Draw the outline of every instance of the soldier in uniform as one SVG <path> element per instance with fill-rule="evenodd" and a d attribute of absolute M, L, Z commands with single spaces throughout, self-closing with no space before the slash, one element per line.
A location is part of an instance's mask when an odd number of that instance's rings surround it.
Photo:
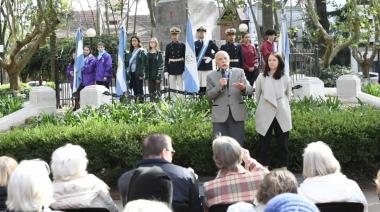
<path fill-rule="evenodd" d="M 197 30 L 197 35 L 199 40 L 195 41 L 195 51 L 197 59 L 198 66 L 198 76 L 200 88 L 199 93 L 203 95 L 206 91 L 207 81 L 206 82 L 207 76 L 213 69 L 212 65 L 212 61 L 214 58 L 215 54 L 218 50 L 218 48 L 215 43 L 211 40 L 204 40 L 207 29 L 203 26 L 200 26 Z M 202 50 L 205 48 L 204 53 Z M 201 53 L 202 51 L 202 55 L 200 55 Z M 199 63 L 198 61 L 199 59 L 200 61 Z M 199 57 L 201 56 L 202 58 Z"/>
<path fill-rule="evenodd" d="M 171 29 L 170 27 L 171 39 L 171 43 L 167 44 L 165 54 L 165 76 L 167 71 L 168 75 L 169 83 L 169 88 L 181 91 L 183 91 L 183 79 L 182 75 L 184 71 L 185 67 L 185 44 L 179 41 L 179 38 L 181 30 L 177 27 L 172 27 Z"/>
<path fill-rule="evenodd" d="M 227 40 L 226 38 L 227 43 L 221 46 L 221 50 L 226 51 L 228 54 L 230 58 L 230 67 L 242 68 L 243 70 L 243 59 L 242 52 L 240 44 L 236 43 L 235 44 L 236 34 L 236 30 L 232 28 L 230 28 L 225 31 L 227 38 Z"/>

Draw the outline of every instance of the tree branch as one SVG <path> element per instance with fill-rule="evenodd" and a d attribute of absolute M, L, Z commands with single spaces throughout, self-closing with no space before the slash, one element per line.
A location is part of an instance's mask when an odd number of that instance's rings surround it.
<path fill-rule="evenodd" d="M 313 2 L 310 0 L 306 0 L 306 5 L 307 12 L 309 15 L 313 24 L 319 31 L 322 35 L 321 35 L 323 40 L 328 41 L 332 41 L 333 39 L 329 34 L 323 27 L 321 23 L 319 21 L 318 16 L 315 10 L 314 2 Z"/>

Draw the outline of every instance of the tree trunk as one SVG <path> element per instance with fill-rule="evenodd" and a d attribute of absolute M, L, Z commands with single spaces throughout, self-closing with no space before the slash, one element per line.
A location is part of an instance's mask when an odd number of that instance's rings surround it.
<path fill-rule="evenodd" d="M 367 78 L 368 80 L 369 76 L 369 71 L 370 65 L 370 61 L 366 60 L 364 60 L 363 63 L 360 63 L 361 71 L 362 69 L 363 78 Z"/>
<path fill-rule="evenodd" d="M 136 5 L 135 6 L 134 22 L 133 31 L 133 35 L 136 35 L 136 30 L 137 16 L 137 11 L 139 0 L 135 0 Z"/>
<path fill-rule="evenodd" d="M 330 65 L 330 60 L 333 50 L 333 41 L 331 40 L 325 40 L 326 47 L 324 48 L 326 48 L 322 59 L 322 67 L 325 68 L 329 67 Z"/>
<path fill-rule="evenodd" d="M 253 10 L 252 5 L 252 0 L 248 0 L 249 7 L 251 14 L 252 12 L 253 23 L 254 21 L 257 37 L 259 45 L 260 44 L 262 43 L 263 38 L 261 30 L 257 20 L 256 15 Z"/>
<path fill-rule="evenodd" d="M 11 71 L 13 72 L 8 72 L 9 79 L 10 85 L 10 89 L 13 90 L 19 90 L 20 88 L 20 83 L 19 72 L 15 71 Z"/>
<path fill-rule="evenodd" d="M 273 14 L 274 24 L 274 28 L 276 31 L 280 31 L 280 26 L 277 14 L 277 9 L 275 8 L 278 6 L 273 7 Z"/>
<path fill-rule="evenodd" d="M 262 3 L 262 14 L 263 26 L 263 30 L 264 34 L 268 29 L 273 29 L 273 0 L 263 0 Z"/>
<path fill-rule="evenodd" d="M 110 35 L 110 26 L 109 19 L 108 8 L 108 4 L 112 4 L 111 3 L 110 1 L 104 1 L 105 5 L 105 14 L 106 24 L 107 30 L 107 34 Z M 115 22 L 114 24 L 116 24 Z"/>
<path fill-rule="evenodd" d="M 319 18 L 319 20 L 321 24 L 326 31 L 329 31 L 330 24 L 327 15 L 327 11 L 326 0 L 317 0 L 315 1 L 316 11 Z"/>

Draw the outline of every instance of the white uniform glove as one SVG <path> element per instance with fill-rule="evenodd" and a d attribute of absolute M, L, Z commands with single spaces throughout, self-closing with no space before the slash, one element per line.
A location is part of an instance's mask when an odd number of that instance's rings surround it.
<path fill-rule="evenodd" d="M 168 72 L 164 72 L 164 78 L 167 79 L 169 78 L 169 73 Z"/>

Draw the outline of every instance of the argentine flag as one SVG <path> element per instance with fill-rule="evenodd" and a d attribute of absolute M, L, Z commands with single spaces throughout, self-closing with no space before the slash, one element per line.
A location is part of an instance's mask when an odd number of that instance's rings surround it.
<path fill-rule="evenodd" d="M 73 93 L 76 92 L 80 85 L 82 80 L 82 68 L 84 65 L 83 45 L 83 33 L 80 27 L 77 31 L 76 34 L 76 56 L 74 66 L 73 86 Z"/>
<path fill-rule="evenodd" d="M 285 12 L 282 14 L 281 23 L 281 30 L 279 46 L 278 49 L 280 51 L 278 52 L 282 54 L 284 61 L 284 66 L 285 64 L 284 70 L 286 75 L 289 75 L 289 61 L 290 49 L 290 45 L 288 35 L 288 30 L 286 17 L 285 10 L 282 10 Z"/>
<path fill-rule="evenodd" d="M 119 36 L 118 56 L 117 70 L 116 81 L 116 92 L 117 96 L 120 96 L 127 92 L 127 85 L 125 67 L 124 58 L 124 54 L 126 46 L 126 39 L 127 41 L 126 31 L 124 25 L 125 24 L 123 24 L 120 29 Z"/>
<path fill-rule="evenodd" d="M 192 31 L 192 27 L 191 22 L 189 16 L 188 19 L 186 29 L 186 42 L 185 63 L 185 70 L 183 76 L 184 83 L 184 87 L 186 92 L 198 92 L 199 90 L 199 83 L 197 69 L 197 65 L 195 53 L 195 49 Z"/>

